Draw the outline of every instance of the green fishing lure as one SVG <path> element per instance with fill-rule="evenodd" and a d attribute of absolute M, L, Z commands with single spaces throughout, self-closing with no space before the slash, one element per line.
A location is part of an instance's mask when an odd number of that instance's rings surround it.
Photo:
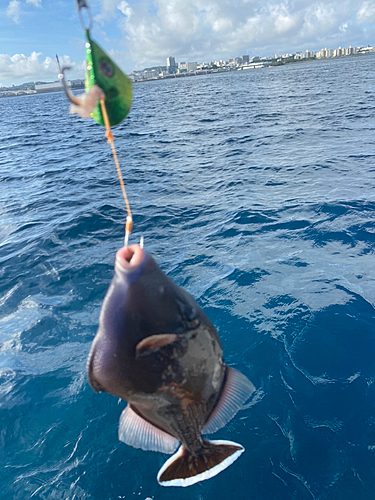
<path fill-rule="evenodd" d="M 105 94 L 105 100 L 106 108 L 109 120 L 111 126 L 116 125 L 123 121 L 130 111 L 132 100 L 132 84 L 130 80 L 101 47 L 96 42 L 92 40 L 88 28 L 85 32 L 87 38 L 86 47 L 86 68 L 85 89 L 87 93 L 93 85 L 99 86 Z M 104 125 L 104 121 L 99 101 L 91 115 L 97 123 Z"/>

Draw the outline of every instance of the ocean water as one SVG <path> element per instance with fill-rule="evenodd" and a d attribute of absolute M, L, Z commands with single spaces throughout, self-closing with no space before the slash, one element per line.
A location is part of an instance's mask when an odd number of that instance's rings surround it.
<path fill-rule="evenodd" d="M 251 407 L 239 413 L 215 438 L 235 440 L 247 449 L 235 463 L 213 479 L 187 488 L 163 488 L 157 484 L 156 475 L 167 456 L 131 448 L 117 441 L 118 420 L 125 403 L 108 394 L 94 394 L 85 378 L 86 359 L 97 328 L 101 303 L 113 274 L 115 252 L 123 243 L 125 210 L 112 158 L 101 127 L 68 114 L 68 103 L 63 93 L 0 99 L 0 495 L 2 500 L 51 499 L 254 500 L 373 500 L 375 488 L 375 114 L 374 55 L 340 60 L 139 84 L 134 86 L 134 104 L 129 118 L 113 131 L 134 217 L 133 244 L 143 235 L 146 247 L 167 274 L 196 298 L 219 330 L 227 363 L 243 372 L 258 388 Z"/>

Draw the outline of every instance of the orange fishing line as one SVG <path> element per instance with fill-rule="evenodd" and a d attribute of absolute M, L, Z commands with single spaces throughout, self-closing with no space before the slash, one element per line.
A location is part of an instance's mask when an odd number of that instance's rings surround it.
<path fill-rule="evenodd" d="M 111 147 L 114 160 L 116 167 L 117 172 L 123 195 L 128 215 L 126 221 L 126 225 L 125 229 L 126 233 L 125 239 L 125 243 L 127 246 L 127 240 L 132 230 L 133 224 L 131 211 L 123 179 L 122 174 L 114 144 L 114 137 L 111 131 L 107 112 L 105 104 L 105 100 L 103 97 L 100 101 L 102 113 L 106 129 L 106 137 Z"/>

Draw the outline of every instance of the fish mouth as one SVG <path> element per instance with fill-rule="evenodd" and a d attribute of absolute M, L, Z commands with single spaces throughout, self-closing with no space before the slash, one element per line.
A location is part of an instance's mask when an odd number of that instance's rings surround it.
<path fill-rule="evenodd" d="M 121 271 L 127 273 L 129 273 L 137 269 L 142 263 L 144 259 L 144 252 L 142 248 L 138 244 L 134 244 L 134 245 L 123 247 L 117 251 L 116 256 L 115 267 Z"/>

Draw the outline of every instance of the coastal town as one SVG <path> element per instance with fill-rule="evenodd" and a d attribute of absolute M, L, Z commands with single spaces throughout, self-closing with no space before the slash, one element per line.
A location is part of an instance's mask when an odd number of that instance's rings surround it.
<path fill-rule="evenodd" d="M 134 82 L 148 81 L 202 75 L 212 73 L 216 73 L 266 68 L 275 66 L 319 60 L 326 60 L 347 57 L 360 56 L 375 53 L 375 46 L 357 47 L 348 46 L 350 47 L 339 47 L 335 49 L 324 48 L 318 51 L 313 51 L 307 50 L 303 52 L 290 53 L 265 57 L 244 55 L 229 59 L 228 61 L 221 60 L 202 63 L 192 62 L 177 62 L 174 56 L 168 57 L 166 66 L 158 66 L 141 70 L 135 70 L 128 76 Z M 0 87 L 0 97 L 7 97 L 40 93 L 63 91 L 62 85 L 60 80 L 53 82 L 28 82 L 17 86 L 13 85 L 10 87 Z M 72 90 L 84 88 L 84 79 L 69 80 L 67 83 Z"/>
<path fill-rule="evenodd" d="M 350 46 L 347 48 L 340 47 L 334 50 L 326 48 L 316 51 L 307 50 L 304 52 L 298 52 L 294 54 L 287 54 L 264 57 L 244 55 L 239 57 L 231 58 L 228 61 L 222 60 L 203 63 L 189 62 L 181 62 L 177 63 L 174 57 L 168 57 L 166 67 L 156 67 L 132 72 L 129 76 L 133 81 L 156 80 L 154 79 L 172 78 L 180 76 L 191 76 L 201 74 L 228 71 L 238 71 L 262 68 L 305 61 L 328 59 L 367 54 L 375 52 L 375 47 L 354 47 Z"/>

